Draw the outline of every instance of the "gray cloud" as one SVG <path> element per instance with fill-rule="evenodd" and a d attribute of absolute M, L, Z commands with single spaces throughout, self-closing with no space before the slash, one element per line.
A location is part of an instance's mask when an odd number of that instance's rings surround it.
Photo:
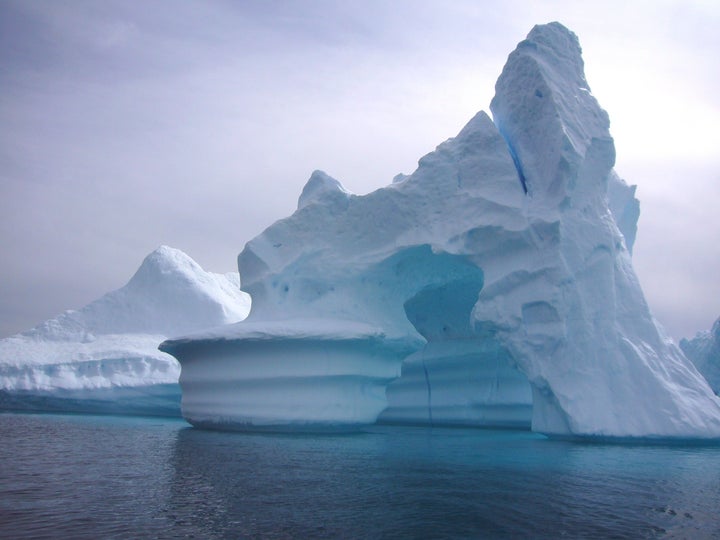
<path fill-rule="evenodd" d="M 717 9 L 705 3 L 642 2 L 593 7 L 573 2 L 279 2 L 48 2 L 0 2 L 0 186 L 0 236 L 4 254 L 0 274 L 0 336 L 23 330 L 67 308 L 77 308 L 126 282 L 146 254 L 163 242 L 184 250 L 209 270 L 230 271 L 243 244 L 272 222 L 292 212 L 302 187 L 312 170 L 322 168 L 359 194 L 387 184 L 397 172 L 412 172 L 418 158 L 458 131 L 477 110 L 486 109 L 506 56 L 534 24 L 559 19 L 577 32 L 584 46 L 588 78 L 602 105 L 610 112 L 618 153 L 618 170 L 630 183 L 638 183 L 643 212 L 634 259 L 654 313 L 676 338 L 707 327 L 720 313 L 715 274 L 719 264 L 718 219 L 714 214 L 720 164 L 709 138 L 718 118 Z"/>

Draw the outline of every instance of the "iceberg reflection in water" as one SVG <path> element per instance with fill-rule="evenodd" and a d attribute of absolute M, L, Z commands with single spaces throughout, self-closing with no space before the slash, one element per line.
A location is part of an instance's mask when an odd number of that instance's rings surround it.
<path fill-rule="evenodd" d="M 377 426 L 360 433 L 331 435 L 249 434 L 192 429 L 175 419 L 2 414 L 0 424 L 4 442 L 0 450 L 0 536 L 18 538 L 53 536 L 94 537 L 121 536 L 166 538 L 192 535 L 203 538 L 242 537 L 423 537 L 446 538 L 477 537 L 654 537 L 666 534 L 705 539 L 720 534 L 720 475 L 718 446 L 625 446 L 553 441 L 529 432 Z"/>

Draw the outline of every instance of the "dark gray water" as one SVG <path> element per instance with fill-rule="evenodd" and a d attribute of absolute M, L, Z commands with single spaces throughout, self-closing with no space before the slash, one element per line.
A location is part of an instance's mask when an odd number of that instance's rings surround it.
<path fill-rule="evenodd" d="M 110 417 L 0 414 L 0 538 L 499 538 L 720 538 L 720 447 L 622 446 L 551 441 L 527 432 L 386 427 L 374 427 L 363 433 L 339 435 L 298 435 L 222 433 L 196 430 L 177 420 Z"/>

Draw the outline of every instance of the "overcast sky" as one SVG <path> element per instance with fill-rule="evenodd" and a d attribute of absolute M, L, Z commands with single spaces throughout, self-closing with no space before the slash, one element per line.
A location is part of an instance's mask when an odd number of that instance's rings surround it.
<path fill-rule="evenodd" d="M 508 55 L 535 24 L 558 20 L 577 33 L 583 47 L 588 83 L 610 117 L 618 155 L 616 169 L 629 183 L 638 185 L 641 213 L 634 263 L 654 315 L 676 339 L 708 328 L 720 314 L 720 69 L 720 2 L 708 1 L 427 1 L 414 0 L 312 1 L 63 1 L 0 1 L 0 337 L 24 330 L 67 309 L 76 309 L 127 282 L 146 255 L 162 243 L 180 248 L 210 271 L 236 271 L 236 257 L 248 240 L 294 210 L 300 190 L 314 169 L 323 169 L 360 195 L 387 184 L 398 173 L 412 173 L 419 158 L 456 133 L 480 109 L 488 110 L 495 82 Z"/>

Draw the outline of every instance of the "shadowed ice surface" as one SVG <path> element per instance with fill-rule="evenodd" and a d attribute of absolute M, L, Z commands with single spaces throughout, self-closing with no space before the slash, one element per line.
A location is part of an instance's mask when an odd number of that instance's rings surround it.
<path fill-rule="evenodd" d="M 221 433 L 189 428 L 180 420 L 107 417 L 1 414 L 0 419 L 0 538 L 102 537 L 293 538 L 329 537 L 378 538 L 409 537 L 440 538 L 675 537 L 714 538 L 720 535 L 720 446 L 627 446 L 573 443 L 549 440 L 529 432 L 452 429 L 373 427 L 362 433 L 341 435 L 300 435 Z"/>

